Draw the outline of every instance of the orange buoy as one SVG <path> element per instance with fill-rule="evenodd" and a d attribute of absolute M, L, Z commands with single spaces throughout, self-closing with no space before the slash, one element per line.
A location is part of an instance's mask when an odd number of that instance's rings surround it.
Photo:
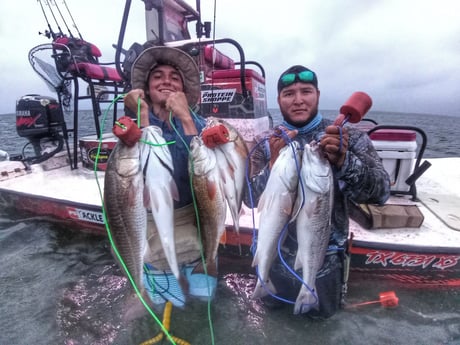
<path fill-rule="evenodd" d="M 137 125 L 131 118 L 127 116 L 123 116 L 118 119 L 113 126 L 112 131 L 125 145 L 130 146 L 134 146 L 136 142 L 138 142 L 141 137 L 142 133 L 141 129 Z"/>
<path fill-rule="evenodd" d="M 218 125 L 206 128 L 202 131 L 201 136 L 204 143 L 208 148 L 213 148 L 219 145 L 229 142 L 229 134 L 228 130 L 224 125 L 220 124 Z"/>
<path fill-rule="evenodd" d="M 396 307 L 397 307 L 399 303 L 399 299 L 394 291 L 388 291 L 386 292 L 381 292 L 379 295 L 379 300 L 375 300 L 369 301 L 353 304 L 347 305 L 346 308 L 350 308 L 362 306 L 371 304 L 375 304 L 380 303 L 381 306 L 389 308 Z"/>
<path fill-rule="evenodd" d="M 367 94 L 363 92 L 354 92 L 346 102 L 341 106 L 339 115 L 334 122 L 334 125 L 342 126 L 346 122 L 356 123 L 361 121 L 361 120 L 369 110 L 372 105 L 372 101 L 371 97 Z"/>

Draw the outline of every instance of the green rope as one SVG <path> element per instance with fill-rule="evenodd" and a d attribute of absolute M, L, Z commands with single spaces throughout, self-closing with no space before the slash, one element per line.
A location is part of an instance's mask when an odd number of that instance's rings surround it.
<path fill-rule="evenodd" d="M 139 290 L 136 284 L 123 259 L 115 245 L 109 225 L 107 219 L 102 189 L 100 185 L 97 172 L 98 160 L 102 144 L 102 135 L 104 132 L 104 124 L 108 113 L 112 106 L 116 102 L 125 95 L 120 95 L 115 98 L 105 112 L 104 111 L 103 122 L 101 128 L 100 138 L 98 148 L 94 165 L 94 171 L 99 192 L 102 204 L 102 211 L 103 215 L 104 223 L 111 246 L 116 256 L 124 270 L 127 276 L 137 295 L 141 302 L 155 321 L 160 327 L 171 343 L 176 344 L 174 340 L 168 331 L 163 324 L 155 314 L 147 303 L 144 299 Z M 138 127 L 140 124 L 140 117 L 139 113 L 140 105 L 140 99 L 138 102 Z"/>
<path fill-rule="evenodd" d="M 204 269 L 205 274 L 207 275 L 207 268 L 205 262 L 205 258 L 203 246 L 201 226 L 200 223 L 199 212 L 197 206 L 196 198 L 193 187 L 194 164 L 189 147 L 184 139 L 178 131 L 174 124 L 172 120 L 172 112 L 170 112 L 169 117 L 169 121 L 173 129 L 179 137 L 187 150 L 190 158 L 189 161 L 191 165 L 191 172 L 189 178 L 190 182 L 190 186 L 192 197 L 195 213 L 198 232 L 198 236 L 200 245 L 200 253 L 201 259 Z M 208 319 L 210 330 L 211 336 L 211 340 L 213 345 L 215 344 L 214 337 L 214 331 L 211 313 L 211 298 L 208 299 L 207 307 Z M 210 280 L 206 279 L 207 284 L 208 294 L 210 297 L 210 288 L 209 281 Z M 190 109 L 191 113 L 197 118 L 196 114 Z"/>

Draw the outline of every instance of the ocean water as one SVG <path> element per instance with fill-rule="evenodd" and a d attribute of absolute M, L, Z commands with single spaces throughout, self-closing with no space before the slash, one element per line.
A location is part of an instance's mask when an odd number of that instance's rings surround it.
<path fill-rule="evenodd" d="M 117 344 L 122 345 L 140 344 L 158 334 L 160 329 L 156 320 L 148 314 L 131 322 L 122 321 L 123 298 L 131 288 L 112 259 L 108 238 L 83 234 L 41 218 L 9 213 L 0 208 L 0 345 L 93 345 Z M 257 344 L 325 344 L 362 345 L 366 344 L 445 345 L 460 344 L 460 292 L 459 288 L 421 289 L 389 280 L 370 280 L 351 275 L 347 299 L 349 304 L 378 300 L 379 292 L 394 291 L 400 300 L 396 308 L 387 308 L 378 303 L 342 310 L 328 320 L 320 321 L 292 315 L 292 307 L 273 310 L 267 309 L 258 302 L 249 299 L 255 284 L 255 276 L 235 267 L 235 272 L 228 270 L 221 272 L 215 299 L 210 303 L 191 299 L 184 309 L 173 308 L 170 329 L 171 334 L 195 345 L 222 344 L 242 345 Z M 460 146 L 458 118 L 432 115 L 375 113 L 367 115 L 382 124 L 406 124 L 418 126 L 428 134 L 428 146 L 425 157 L 459 156 Z M 0 149 L 12 153 L 21 152 L 25 140 L 17 138 L 13 115 L 0 115 Z M 92 120 L 87 113 L 82 113 L 81 123 L 87 124 L 88 135 Z M 335 112 L 323 112 L 326 117 L 333 116 Z M 272 112 L 276 124 L 280 116 Z M 163 316 L 158 312 L 157 316 L 160 321 Z M 168 344 L 164 341 L 155 344 Z"/>

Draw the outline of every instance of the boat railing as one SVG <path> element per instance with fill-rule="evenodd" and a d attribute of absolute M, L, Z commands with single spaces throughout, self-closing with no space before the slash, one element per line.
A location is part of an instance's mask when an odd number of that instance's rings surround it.
<path fill-rule="evenodd" d="M 73 135 L 73 154 L 69 154 L 71 169 L 77 168 L 79 158 L 78 154 L 79 136 L 79 124 L 80 100 L 90 100 L 91 108 L 93 115 L 95 133 L 99 138 L 101 134 L 101 118 L 102 113 L 101 104 L 106 103 L 112 103 L 124 91 L 126 86 L 124 81 L 112 62 L 99 62 L 100 52 L 97 47 L 83 40 L 61 36 L 49 44 L 40 46 L 40 51 L 47 50 L 54 61 L 54 66 L 48 64 L 46 73 L 37 67 L 42 65 L 34 55 L 38 51 L 37 46 L 31 50 L 29 59 L 34 69 L 48 84 L 53 86 L 61 105 L 73 110 L 73 128 L 65 128 L 64 136 L 67 140 L 68 133 Z M 117 101 L 112 108 L 113 123 L 117 117 Z M 82 81 L 87 84 L 86 93 L 82 92 L 80 85 Z M 45 74 L 52 74 L 54 76 L 47 78 Z M 49 79 L 55 79 L 55 82 L 50 82 Z M 69 90 L 70 85 L 74 86 Z"/>

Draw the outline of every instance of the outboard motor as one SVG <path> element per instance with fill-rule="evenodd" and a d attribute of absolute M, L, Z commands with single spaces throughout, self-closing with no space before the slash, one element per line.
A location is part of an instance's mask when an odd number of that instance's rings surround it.
<path fill-rule="evenodd" d="M 27 138 L 32 145 L 35 153 L 34 157 L 23 158 L 23 160 L 30 162 L 32 164 L 41 162 L 51 157 L 63 149 L 63 135 L 67 137 L 65 124 L 61 106 L 56 100 L 50 97 L 33 94 L 29 94 L 21 97 L 17 102 L 16 107 L 16 127 L 18 135 L 22 137 Z"/>

